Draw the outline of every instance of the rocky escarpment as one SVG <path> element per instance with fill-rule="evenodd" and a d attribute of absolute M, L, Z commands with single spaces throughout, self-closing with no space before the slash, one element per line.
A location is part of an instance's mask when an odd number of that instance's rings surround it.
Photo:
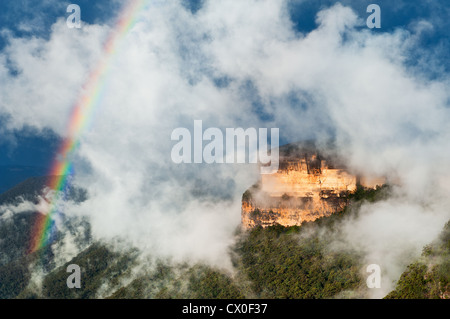
<path fill-rule="evenodd" d="M 348 195 L 356 190 L 358 186 L 372 188 L 385 184 L 385 178 L 352 175 L 345 166 L 335 158 L 326 158 L 317 152 L 313 145 L 288 145 L 280 150 L 280 157 L 279 168 L 276 173 L 261 175 L 261 180 L 255 185 L 246 191 L 243 196 L 241 214 L 243 228 L 251 228 L 257 226 L 270 226 L 276 224 L 287 226 L 299 225 L 306 221 L 312 221 L 318 218 L 326 216 L 342 210 L 348 203 Z"/>

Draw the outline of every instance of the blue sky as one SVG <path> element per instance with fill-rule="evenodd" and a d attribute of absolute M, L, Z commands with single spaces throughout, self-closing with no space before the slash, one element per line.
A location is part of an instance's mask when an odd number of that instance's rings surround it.
<path fill-rule="evenodd" d="M 342 0 L 342 4 L 353 8 L 363 20 L 367 17 L 366 9 L 368 4 L 375 3 L 381 6 L 382 28 L 372 32 L 394 32 L 397 28 L 401 28 L 412 31 L 416 28 L 418 21 L 425 20 L 432 24 L 433 28 L 421 34 L 420 47 L 415 47 L 407 57 L 407 63 L 431 78 L 435 78 L 447 73 L 450 68 L 449 54 L 450 50 L 449 37 L 450 24 L 449 13 L 449 6 L 437 1 L 394 1 L 385 0 L 373 1 L 360 1 Z M 69 15 L 64 11 L 69 2 L 48 0 L 43 1 L 25 0 L 12 1 L 6 0 L 0 0 L 0 50 L 4 50 L 10 36 L 28 38 L 34 37 L 43 38 L 49 38 L 51 31 L 51 27 L 58 18 L 64 18 Z M 19 130 L 9 131 L 0 130 L 0 165 L 22 165 L 42 167 L 48 167 L 58 146 L 59 140 L 58 136 L 50 130 L 38 131 L 29 126 Z M 333 5 L 336 1 L 318 1 L 314 0 L 304 1 L 293 1 L 289 2 L 290 15 L 293 25 L 298 32 L 305 33 L 309 32 L 317 27 L 315 20 L 317 12 L 322 9 Z M 80 0 L 71 2 L 81 5 L 82 13 L 82 20 L 90 24 L 107 23 L 111 21 L 120 7 L 120 1 L 98 0 Z M 202 8 L 202 0 L 187 2 L 183 4 L 191 10 L 193 14 Z M 270 114 L 266 114 L 260 109 L 257 96 L 253 102 L 255 114 L 263 118 L 270 118 Z M 437 70 L 428 69 L 428 65 L 423 66 L 423 62 L 428 60 L 431 55 L 438 66 Z M 0 125 L 4 126 L 8 119 L 0 110 Z M 253 95 L 250 82 L 249 87 L 249 96 Z M 282 140 L 282 144 L 288 140 Z M 292 103 L 296 103 L 294 98 Z"/>
<path fill-rule="evenodd" d="M 120 6 L 118 2 L 106 0 L 93 1 L 89 0 L 80 0 L 75 2 L 44 0 L 46 1 L 20 0 L 16 1 L 0 0 L 0 30 L 4 31 L 0 34 L 0 50 L 4 49 L 8 42 L 9 32 L 15 37 L 31 38 L 36 37 L 47 39 L 50 35 L 52 25 L 60 18 L 65 18 L 69 15 L 66 10 L 68 3 L 77 3 L 82 9 L 82 20 L 87 23 L 108 23 L 115 15 Z M 2 133 L 0 137 L 0 165 L 13 165 L 34 166 L 45 169 L 50 165 L 60 142 L 59 136 L 50 130 L 38 131 L 30 127 L 26 127 L 21 130 L 16 130 Z M 4 126 L 9 118 L 0 112 L 0 126 Z"/>

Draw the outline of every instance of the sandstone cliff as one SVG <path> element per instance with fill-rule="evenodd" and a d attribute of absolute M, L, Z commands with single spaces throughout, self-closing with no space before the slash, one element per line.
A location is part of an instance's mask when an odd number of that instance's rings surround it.
<path fill-rule="evenodd" d="M 385 184 L 385 179 L 379 177 L 373 178 L 358 176 L 349 173 L 345 166 L 336 159 L 327 159 L 319 154 L 313 146 L 309 145 L 290 145 L 280 148 L 280 160 L 278 173 L 262 175 L 260 182 L 247 190 L 243 195 L 241 215 L 243 228 L 251 228 L 257 226 L 269 226 L 277 223 L 286 226 L 300 225 L 303 221 L 312 221 L 316 219 L 342 210 L 348 204 L 348 195 L 356 190 L 358 185 L 368 188 L 373 188 Z"/>

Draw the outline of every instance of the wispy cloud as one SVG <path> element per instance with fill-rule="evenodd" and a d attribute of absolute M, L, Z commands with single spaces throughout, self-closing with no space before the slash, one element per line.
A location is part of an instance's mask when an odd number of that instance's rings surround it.
<path fill-rule="evenodd" d="M 444 208 L 447 201 L 449 166 L 449 111 L 448 74 L 442 73 L 435 79 L 407 64 L 408 57 L 419 44 L 416 31 L 401 28 L 391 32 L 376 32 L 360 27 L 364 20 L 350 8 L 339 4 L 323 10 L 317 16 L 318 27 L 302 35 L 293 29 L 286 2 L 248 1 L 206 1 L 195 14 L 177 2 L 150 5 L 124 40 L 110 70 L 107 82 L 108 89 L 98 110 L 91 129 L 82 139 L 76 162 L 79 166 L 77 183 L 89 190 L 90 199 L 81 205 L 70 209 L 70 213 L 90 216 L 95 236 L 108 238 L 119 236 L 160 255 L 209 261 L 218 265 L 229 265 L 226 253 L 240 219 L 241 193 L 259 177 L 257 167 L 246 165 L 175 165 L 170 159 L 172 129 L 179 127 L 191 127 L 196 118 L 213 127 L 279 127 L 283 139 L 290 141 L 313 137 L 323 139 L 335 137 L 340 152 L 354 170 L 399 177 L 403 183 L 398 192 L 399 201 L 367 207 L 380 227 L 371 228 L 371 218 L 349 224 L 348 238 L 359 237 L 361 229 L 366 229 L 366 238 L 377 238 L 387 245 L 393 233 L 404 227 L 404 220 L 411 217 L 411 225 L 396 242 L 398 248 L 413 245 L 416 252 L 441 230 L 440 221 L 449 217 L 447 210 L 429 208 L 432 203 Z M 0 111 L 11 116 L 10 128 L 32 125 L 38 128 L 49 127 L 63 135 L 69 112 L 93 66 L 100 59 L 101 45 L 111 28 L 105 25 L 86 25 L 80 30 L 68 29 L 63 18 L 53 24 L 50 38 L 13 38 L 0 55 Z M 412 214 L 392 219 L 390 209 Z M 387 248 L 367 245 L 367 254 Z M 8 63 L 12 63 L 19 72 L 13 76 L 8 71 Z M 425 233 L 413 242 L 411 237 L 420 229 Z M 418 229 L 428 217 L 432 220 L 427 228 Z M 398 226 L 384 229 L 382 225 Z M 389 278 L 396 279 L 395 270 Z"/>

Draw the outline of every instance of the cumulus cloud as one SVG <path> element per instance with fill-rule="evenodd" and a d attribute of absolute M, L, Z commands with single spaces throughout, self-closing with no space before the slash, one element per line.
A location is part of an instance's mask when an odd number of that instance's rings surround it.
<path fill-rule="evenodd" d="M 370 212 L 365 219 L 348 222 L 348 239 L 365 238 L 367 254 L 384 251 L 394 233 L 403 234 L 396 241 L 398 251 L 412 245 L 417 250 L 440 232 L 442 220 L 449 217 L 444 205 L 449 173 L 448 126 L 448 78 L 445 74 L 434 80 L 409 68 L 405 61 L 418 38 L 410 31 L 399 29 L 389 33 L 376 33 L 361 27 L 363 21 L 352 9 L 339 4 L 323 9 L 317 16 L 317 28 L 306 34 L 295 33 L 285 1 L 208 1 L 194 14 L 178 2 L 152 2 L 139 15 L 137 22 L 122 41 L 109 67 L 102 102 L 98 105 L 89 130 L 83 136 L 74 164 L 78 166 L 76 183 L 88 189 L 90 198 L 81 205 L 68 208 L 69 214 L 89 216 L 95 236 L 105 238 L 120 237 L 160 255 L 206 261 L 219 265 L 230 265 L 226 252 L 240 221 L 240 201 L 243 191 L 257 180 L 258 172 L 256 165 L 232 164 L 202 165 L 194 164 L 176 165 L 171 160 L 171 131 L 178 127 L 193 129 L 193 120 L 203 120 L 204 127 L 279 127 L 281 138 L 291 141 L 313 138 L 324 140 L 333 137 L 340 153 L 354 171 L 385 175 L 400 181 L 399 196 L 403 200 L 362 207 Z M 9 129 L 30 125 L 40 128 L 50 127 L 63 136 L 70 111 L 91 71 L 101 58 L 102 44 L 112 26 L 84 24 L 82 29 L 68 29 L 61 18 L 53 26 L 49 40 L 38 38 L 25 39 L 10 37 L 8 46 L 0 53 L 0 111 L 10 116 Z M 395 280 L 399 272 L 393 271 L 387 279 Z M 369 245 L 376 236 L 382 244 Z M 374 222 L 387 227 L 369 227 Z M 437 201 L 439 209 L 429 209 Z M 416 31 L 423 32 L 425 24 Z M 391 258 L 400 258 L 400 253 Z"/>

